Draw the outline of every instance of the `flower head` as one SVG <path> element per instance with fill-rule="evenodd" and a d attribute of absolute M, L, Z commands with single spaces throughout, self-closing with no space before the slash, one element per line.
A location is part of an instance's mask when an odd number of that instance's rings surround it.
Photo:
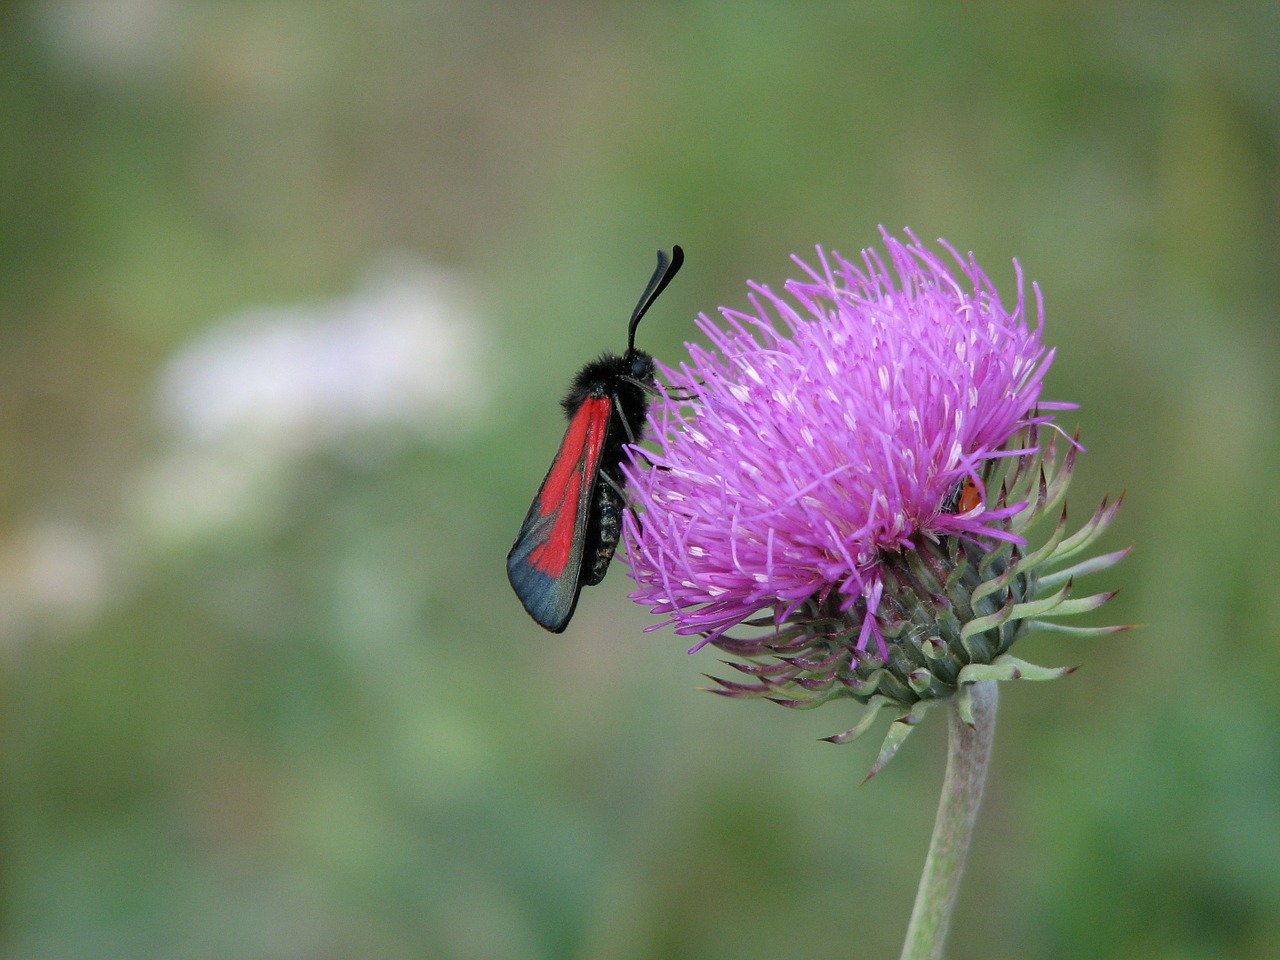
<path fill-rule="evenodd" d="M 1020 270 L 1011 308 L 976 262 L 943 245 L 951 263 L 924 247 L 911 233 L 905 243 L 882 231 L 888 258 L 867 249 L 858 264 L 819 249 L 817 268 L 798 263 L 808 278 L 787 282 L 782 294 L 752 283 L 749 312 L 721 309 L 722 321 L 698 318 L 713 348 L 690 346 L 690 362 L 661 371 L 669 386 L 650 414 L 657 450 L 633 448 L 626 474 L 634 497 L 624 525 L 636 599 L 681 633 L 749 657 L 774 654 L 778 664 L 735 664 L 756 682 L 720 686 L 731 695 L 808 691 L 795 705 L 843 693 L 867 701 L 892 685 L 895 657 L 908 651 L 893 702 L 909 704 L 956 691 L 958 669 L 1003 655 L 1016 629 L 975 656 L 958 641 L 963 624 L 1035 598 L 1036 588 L 1025 562 L 1025 528 L 1051 506 L 1045 470 L 1064 491 L 1073 456 L 1039 444 L 1053 411 L 1071 406 L 1040 401 L 1043 381 L 1054 354 L 1041 343 L 1042 303 L 1036 286 L 1032 324 Z M 932 670 L 939 647 L 948 647 L 948 619 L 957 620 L 956 647 L 939 683 Z M 764 632 L 745 638 L 727 633 L 743 624 Z M 931 679 L 908 680 L 917 661 Z"/>

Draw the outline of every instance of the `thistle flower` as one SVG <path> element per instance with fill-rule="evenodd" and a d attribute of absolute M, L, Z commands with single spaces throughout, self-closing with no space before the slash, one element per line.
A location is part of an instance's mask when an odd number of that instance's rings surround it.
<path fill-rule="evenodd" d="M 623 525 L 636 600 L 681 633 L 746 660 L 729 664 L 748 676 L 745 683 L 712 678 L 726 697 L 761 696 L 798 708 L 848 696 L 869 706 L 861 723 L 832 741 L 852 740 L 887 705 L 899 712 L 873 773 L 888 760 L 927 706 L 984 679 L 1050 678 L 1068 671 L 1037 668 L 1009 655 L 1014 640 L 1030 627 L 1051 627 L 1051 618 L 1097 608 L 1112 594 L 1072 598 L 1073 577 L 1112 565 L 1124 551 L 1061 568 L 1105 531 L 1119 506 L 1104 503 L 1078 533 L 1066 537 L 1063 499 L 1080 446 L 1052 424 L 1053 413 L 1074 405 L 1041 401 L 1041 388 L 1054 354 L 1042 344 L 1043 302 L 1034 283 L 1034 325 L 1017 263 L 1017 298 L 1010 311 L 976 262 L 943 245 L 953 265 L 926 249 L 911 232 L 903 243 L 881 230 L 889 261 L 867 249 L 859 265 L 819 249 L 816 269 L 796 260 L 808 279 L 787 281 L 782 295 L 751 283 L 750 312 L 721 309 L 722 323 L 702 314 L 698 324 L 714 348 L 690 345 L 690 360 L 678 369 L 659 367 L 668 385 L 649 415 L 657 450 L 633 448 L 626 472 L 633 500 Z M 1029 548 L 1026 533 L 1037 521 L 1060 510 L 1060 518 L 1040 548 Z M 1074 632 L 1096 633 L 1117 628 L 1074 628 Z"/>

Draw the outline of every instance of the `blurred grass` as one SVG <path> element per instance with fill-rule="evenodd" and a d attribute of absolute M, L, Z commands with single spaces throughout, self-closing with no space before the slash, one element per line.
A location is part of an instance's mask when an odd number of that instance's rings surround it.
<path fill-rule="evenodd" d="M 560 432 L 554 401 L 588 354 L 620 346 L 622 322 L 657 247 L 682 242 L 690 263 L 642 331 L 645 349 L 675 359 L 696 312 L 744 302 L 744 278 L 779 284 L 815 242 L 850 253 L 905 225 L 973 251 L 998 283 L 1011 284 L 1014 256 L 1046 292 L 1049 340 L 1060 348 L 1047 395 L 1077 401 L 1088 453 L 1072 489 L 1077 516 L 1108 492 L 1129 491 L 1110 548 L 1135 543 L 1107 617 L 1147 627 L 1108 642 L 1028 641 L 1028 658 L 1084 667 L 1063 683 L 1006 691 L 993 781 L 954 932 L 954 958 L 1266 958 L 1280 937 L 1280 650 L 1276 643 L 1276 404 L 1280 116 L 1280 11 L 1271 3 L 848 4 L 293 3 L 49 0 L 7 6 L 0 21 L 0 619 L 2 632 L 0 949 L 5 957 L 708 958 L 894 956 L 904 928 L 940 779 L 941 724 L 930 724 L 882 776 L 858 789 L 873 745 L 834 749 L 814 739 L 849 725 L 841 706 L 802 715 L 695 693 L 711 655 L 691 656 L 626 603 L 623 571 L 587 594 L 567 635 L 542 636 L 510 597 L 500 562 Z M 483 415 L 448 433 L 308 449 L 248 488 L 234 521 L 167 538 L 147 526 L 147 479 L 179 444 L 155 408 L 164 363 L 200 332 L 250 307 L 315 303 L 348 294 L 378 257 L 397 250 L 455 270 L 472 285 L 485 342 Z"/>

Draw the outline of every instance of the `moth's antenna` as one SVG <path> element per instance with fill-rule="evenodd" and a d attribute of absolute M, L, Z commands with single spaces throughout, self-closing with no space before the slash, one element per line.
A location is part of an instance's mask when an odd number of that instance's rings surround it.
<path fill-rule="evenodd" d="M 684 254 L 680 245 L 673 245 L 670 258 L 662 249 L 657 252 L 657 266 L 634 310 L 630 320 L 628 334 L 628 352 L 633 351 L 635 333 L 638 323 L 652 304 L 680 269 L 684 261 Z"/>

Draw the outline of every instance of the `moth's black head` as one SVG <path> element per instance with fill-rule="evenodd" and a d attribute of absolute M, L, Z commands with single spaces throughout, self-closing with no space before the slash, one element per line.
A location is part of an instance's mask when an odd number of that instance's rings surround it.
<path fill-rule="evenodd" d="M 623 359 L 627 377 L 645 384 L 651 384 L 655 378 L 654 360 L 649 354 L 632 348 Z"/>

